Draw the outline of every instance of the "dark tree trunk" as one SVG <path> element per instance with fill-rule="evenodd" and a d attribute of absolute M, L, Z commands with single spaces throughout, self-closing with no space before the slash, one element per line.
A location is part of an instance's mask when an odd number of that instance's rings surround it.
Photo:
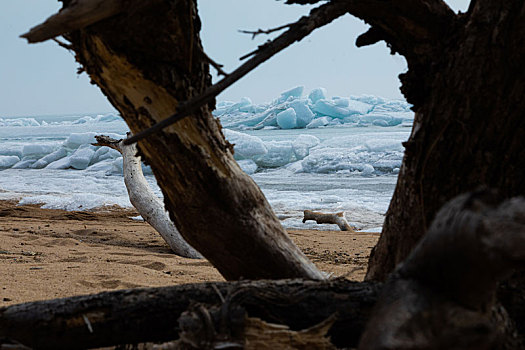
<path fill-rule="evenodd" d="M 187 242 L 201 253 L 228 279 L 290 278 L 295 277 L 322 279 L 322 275 L 294 244 L 281 226 L 263 195 L 252 179 L 241 170 L 233 158 L 232 147 L 223 137 L 220 124 L 211 114 L 212 104 L 195 109 L 192 115 L 138 143 L 143 157 L 151 166 L 164 195 L 166 207 L 181 234 Z M 203 92 L 210 84 L 211 79 L 208 70 L 209 60 L 202 50 L 199 36 L 200 24 L 195 0 L 173 1 L 166 0 L 126 1 L 101 1 L 117 15 L 101 20 L 99 15 L 89 27 L 70 32 L 67 36 L 79 62 L 127 122 L 134 135 L 175 113 L 179 104 Z M 72 2 L 68 0 L 65 4 L 69 29 L 74 25 L 75 13 L 82 3 L 95 3 L 100 0 Z M 60 13 L 46 23 L 60 23 Z M 108 2 L 115 2 L 121 5 L 110 7 Z M 46 24 L 39 27 L 46 30 Z"/>
<path fill-rule="evenodd" d="M 434 42 L 433 55 L 427 60 L 415 60 L 408 54 L 409 72 L 401 77 L 403 84 L 402 89 L 409 102 L 413 103 L 416 116 L 412 133 L 405 145 L 406 151 L 395 192 L 389 207 L 381 237 L 371 256 L 367 279 L 384 280 L 397 264 L 405 259 L 418 241 L 424 235 L 437 211 L 444 203 L 457 195 L 484 186 L 497 189 L 506 197 L 525 194 L 525 68 L 525 3 L 520 0 L 503 1 L 473 0 L 468 13 L 459 16 L 455 24 L 449 27 L 449 32 Z"/>

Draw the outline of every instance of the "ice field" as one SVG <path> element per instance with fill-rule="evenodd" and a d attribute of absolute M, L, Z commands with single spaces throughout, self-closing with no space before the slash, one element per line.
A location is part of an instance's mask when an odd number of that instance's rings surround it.
<path fill-rule="evenodd" d="M 381 226 L 396 180 L 403 154 L 402 142 L 408 138 L 414 116 L 406 102 L 389 100 L 372 96 L 328 97 L 325 89 L 319 88 L 305 94 L 302 87 L 297 87 L 283 93 L 272 102 L 260 105 L 252 104 L 248 97 L 238 102 L 219 102 L 214 115 L 222 120 L 224 135 L 234 145 L 236 161 L 259 184 L 284 226 L 300 228 L 319 227 L 336 229 L 336 227 L 301 222 L 303 210 L 346 211 L 347 219 L 360 229 L 373 229 Z M 17 198 L 22 203 L 40 203 L 47 208 L 60 208 L 70 210 L 85 210 L 107 205 L 130 206 L 122 176 L 122 159 L 119 153 L 106 147 L 91 147 L 95 135 L 103 134 L 118 138 L 123 138 L 128 128 L 118 115 L 108 114 L 95 116 L 38 116 L 23 118 L 0 117 L 0 199 Z M 149 168 L 144 168 L 147 178 L 160 196 L 160 192 Z"/>

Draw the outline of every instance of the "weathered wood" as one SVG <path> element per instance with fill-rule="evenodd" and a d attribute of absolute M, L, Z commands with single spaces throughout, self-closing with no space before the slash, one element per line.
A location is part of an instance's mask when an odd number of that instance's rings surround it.
<path fill-rule="evenodd" d="M 302 222 L 304 223 L 309 220 L 314 220 L 318 224 L 337 224 L 341 231 L 355 232 L 353 228 L 349 224 L 344 216 L 344 212 L 334 213 L 326 213 L 316 212 L 308 210 L 304 210 L 304 216 Z"/>
<path fill-rule="evenodd" d="M 285 232 L 262 193 L 250 177 L 243 172 L 233 158 L 231 145 L 223 138 L 220 125 L 210 112 L 211 102 L 192 111 L 192 116 L 139 143 L 138 147 L 142 157 L 151 167 L 163 192 L 165 203 L 173 221 L 184 239 L 204 256 L 228 279 L 288 278 L 297 277 L 323 280 L 323 275 L 295 245 Z M 76 58 L 122 116 L 135 134 L 165 119 L 177 111 L 181 103 L 201 94 L 211 85 L 207 58 L 202 52 L 199 35 L 200 25 L 195 0 L 177 1 L 128 1 L 125 12 L 66 35 L 76 53 Z"/>
<path fill-rule="evenodd" d="M 497 303 L 496 294 L 499 282 L 510 274 L 514 268 L 523 268 L 525 261 L 525 198 L 516 198 L 502 202 L 490 191 L 481 191 L 462 195 L 445 205 L 438 213 L 428 232 L 409 256 L 390 277 L 381 294 L 361 341 L 360 350 L 392 349 L 522 349 L 513 324 L 504 308 Z M 523 314 L 517 319 L 523 323 Z"/>
<path fill-rule="evenodd" d="M 120 152 L 123 158 L 123 170 L 124 180 L 131 204 L 135 207 L 144 220 L 156 230 L 166 242 L 174 253 L 180 256 L 190 258 L 202 258 L 202 255 L 195 250 L 184 240 L 171 220 L 168 213 L 164 208 L 164 204 L 154 193 L 143 174 L 140 157 L 137 154 L 137 149 L 135 144 L 129 145 L 125 145 L 122 140 L 116 140 L 103 135 L 95 136 L 97 142 L 93 146 L 104 146 L 112 148 Z"/>
<path fill-rule="evenodd" d="M 520 63 L 525 61 L 525 11 L 521 0 L 498 2 L 486 0 L 472 1 L 468 13 L 461 16 L 450 34 L 432 42 L 438 53 L 418 71 L 409 70 L 408 74 L 402 77 L 403 88 L 419 92 L 416 99 L 410 94 L 405 95 L 414 106 L 416 113 L 412 134 L 404 145 L 406 150 L 395 191 L 388 210 L 380 239 L 371 256 L 367 278 L 382 280 L 406 257 L 428 229 L 430 223 L 442 205 L 459 194 L 475 190 L 481 186 L 498 189 L 506 198 L 525 194 L 525 150 L 523 144 L 525 137 L 525 100 L 519 96 L 525 96 L 525 71 Z"/>
<path fill-rule="evenodd" d="M 72 31 L 81 29 L 85 27 L 115 15 L 119 13 L 125 9 L 126 2 L 123 0 L 76 0 L 71 2 L 69 6 L 64 8 L 59 12 L 49 18 L 43 23 L 33 28 L 27 33 L 20 36 L 26 38 L 31 43 L 41 42 Z"/>
<path fill-rule="evenodd" d="M 0 338 L 9 338 L 38 349 L 76 349 L 151 341 L 167 341 L 179 338 L 179 333 L 184 330 L 188 338 L 198 336 L 199 345 L 216 342 L 220 334 L 232 335 L 230 331 L 236 328 L 228 321 L 242 320 L 239 326 L 243 330 L 244 312 L 249 317 L 255 317 L 274 324 L 286 325 L 293 330 L 303 330 L 322 323 L 335 314 L 335 322 L 330 327 L 328 333 L 333 344 L 339 347 L 355 347 L 381 286 L 375 283 L 359 283 L 342 280 L 323 281 L 284 280 L 280 281 L 254 281 L 210 283 L 108 292 L 92 295 L 15 305 L 0 309 Z M 196 312 L 223 316 L 214 322 L 206 323 L 205 318 L 194 317 Z M 189 311 L 184 318 L 180 317 L 185 311 Z M 195 324 L 192 319 L 199 321 Z"/>

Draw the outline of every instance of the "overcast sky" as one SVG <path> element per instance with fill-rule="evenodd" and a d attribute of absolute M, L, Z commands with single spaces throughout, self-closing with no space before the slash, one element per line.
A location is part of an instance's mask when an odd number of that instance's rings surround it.
<path fill-rule="evenodd" d="M 310 36 L 275 56 L 219 96 L 218 100 L 237 100 L 246 95 L 256 103 L 267 102 L 278 96 L 280 92 L 298 85 L 304 85 L 307 91 L 319 86 L 327 88 L 329 95 L 347 96 L 353 94 L 372 94 L 390 98 L 400 98 L 398 74 L 406 70 L 406 63 L 403 57 L 391 55 L 383 42 L 368 47 L 357 49 L 354 44 L 356 37 L 368 27 L 359 20 L 347 15 L 324 27 L 317 30 Z M 18 36 L 57 11 L 61 5 L 55 0 L 0 0 L 0 116 L 23 116 L 57 114 L 86 114 L 108 112 L 114 110 L 97 88 L 90 84 L 86 74 L 76 75 L 77 65 L 73 55 L 53 42 L 30 45 Z M 266 40 L 268 36 L 261 36 L 253 41 L 249 35 L 239 33 L 238 29 L 270 28 L 294 21 L 308 12 L 311 7 L 303 6 L 285 6 L 282 1 L 266 0 L 199 0 L 199 11 L 203 23 L 202 38 L 204 47 L 210 57 L 225 65 L 225 71 L 231 71 L 240 64 L 238 58 Z M 456 11 L 465 11 L 470 0 L 448 0 L 449 5 Z"/>

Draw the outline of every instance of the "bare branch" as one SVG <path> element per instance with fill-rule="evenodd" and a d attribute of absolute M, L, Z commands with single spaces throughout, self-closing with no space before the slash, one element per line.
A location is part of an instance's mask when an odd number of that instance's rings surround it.
<path fill-rule="evenodd" d="M 122 152 L 121 148 L 119 144 L 122 140 L 122 139 L 117 140 L 105 135 L 96 135 L 95 138 L 97 142 L 96 143 L 92 143 L 93 146 L 104 146 L 112 148 L 122 153 Z"/>
<path fill-rule="evenodd" d="M 264 34 L 270 34 L 274 32 L 279 31 L 283 29 L 289 28 L 293 23 L 289 23 L 278 27 L 265 30 L 261 29 L 256 30 L 258 31 L 239 30 L 240 33 L 247 34 L 251 34 L 252 36 L 252 41 L 257 35 Z"/>
<path fill-rule="evenodd" d="M 227 77 L 229 74 L 225 72 L 222 68 L 225 66 L 223 65 L 218 63 L 209 57 L 205 52 L 201 50 L 201 53 L 211 66 L 215 68 L 219 76 L 220 75 Z"/>
<path fill-rule="evenodd" d="M 268 43 L 259 48 L 253 57 L 242 65 L 229 75 L 217 83 L 211 86 L 200 95 L 180 105 L 175 114 L 167 118 L 162 121 L 124 141 L 124 144 L 130 144 L 159 131 L 168 126 L 184 118 L 200 107 L 210 102 L 220 93 L 277 53 L 294 43 L 301 40 L 308 35 L 314 30 L 327 24 L 346 13 L 346 2 L 337 1 L 325 4 L 312 10 L 309 16 L 305 16 L 300 19 L 289 27 L 287 31 Z"/>
<path fill-rule="evenodd" d="M 140 156 L 137 156 L 137 148 L 135 144 L 126 146 L 122 144 L 122 139 L 117 140 L 104 135 L 95 135 L 97 143 L 93 143 L 94 146 L 104 146 L 112 148 L 118 151 L 122 154 L 123 162 L 123 170 L 124 180 L 129 196 L 130 201 L 145 221 L 149 224 L 159 233 L 175 254 L 188 258 L 199 259 L 203 256 L 199 253 L 185 241 L 170 218 L 161 199 L 158 198 L 149 185 L 142 171 Z"/>
<path fill-rule="evenodd" d="M 125 8 L 123 0 L 77 0 L 72 2 L 69 6 L 62 9 L 56 14 L 50 17 L 43 23 L 34 27 L 28 32 L 20 36 L 27 39 L 29 43 L 35 43 L 44 41 L 69 32 L 83 28 L 119 13 Z"/>

